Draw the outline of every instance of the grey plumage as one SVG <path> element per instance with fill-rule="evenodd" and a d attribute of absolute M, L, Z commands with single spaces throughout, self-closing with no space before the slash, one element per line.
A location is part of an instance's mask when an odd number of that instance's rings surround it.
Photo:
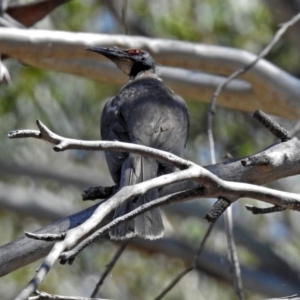
<path fill-rule="evenodd" d="M 186 143 L 189 127 L 189 122 L 187 108 L 184 100 L 167 87 L 155 73 L 155 67 L 153 59 L 148 53 L 138 49 L 123 50 L 100 48 L 91 48 L 90 50 L 103 54 L 115 62 L 131 79 L 129 83 L 123 87 L 117 95 L 106 104 L 103 110 L 101 120 L 101 134 L 103 140 L 115 140 L 143 145 L 167 151 L 180 156 Z M 107 151 L 105 154 L 110 172 L 114 181 L 120 187 L 131 185 L 174 171 L 174 167 L 140 155 Z M 163 225 L 159 209 L 155 208 L 133 219 L 114 228 L 110 233 L 111 239 L 123 239 L 137 235 L 150 239 L 157 239 L 163 235 Z M 136 199 L 124 203 L 116 209 L 114 218 L 123 215 L 137 207 L 158 197 L 158 189 L 153 189 Z"/>

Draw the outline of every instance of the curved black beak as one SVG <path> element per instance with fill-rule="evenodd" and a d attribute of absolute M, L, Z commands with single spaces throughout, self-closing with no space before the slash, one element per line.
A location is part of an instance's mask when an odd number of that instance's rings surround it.
<path fill-rule="evenodd" d="M 125 56 L 123 51 L 117 48 L 118 47 L 113 48 L 97 47 L 87 47 L 86 50 L 98 53 L 106 57 L 111 59 L 112 58 L 120 58 Z"/>

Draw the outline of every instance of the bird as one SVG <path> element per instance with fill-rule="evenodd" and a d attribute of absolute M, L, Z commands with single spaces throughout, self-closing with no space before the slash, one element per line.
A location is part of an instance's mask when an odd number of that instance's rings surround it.
<path fill-rule="evenodd" d="M 123 86 L 117 94 L 107 102 L 103 109 L 100 124 L 102 140 L 132 143 L 170 152 L 180 157 L 187 143 L 189 128 L 189 117 L 187 105 L 183 98 L 176 94 L 165 84 L 157 73 L 153 57 L 146 51 L 139 49 L 126 49 L 98 47 L 88 47 L 87 50 L 103 55 L 117 65 L 129 78 L 129 82 Z M 106 151 L 105 155 L 109 170 L 113 180 L 119 189 L 125 186 L 132 185 L 176 171 L 174 166 L 142 155 L 122 152 Z M 162 238 L 164 230 L 164 226 L 159 208 L 155 208 L 112 228 L 109 234 L 112 240 L 124 240 L 136 236 L 152 240 Z M 114 218 L 119 217 L 148 202 L 158 198 L 158 189 L 154 188 L 133 200 L 127 200 L 114 210 Z"/>

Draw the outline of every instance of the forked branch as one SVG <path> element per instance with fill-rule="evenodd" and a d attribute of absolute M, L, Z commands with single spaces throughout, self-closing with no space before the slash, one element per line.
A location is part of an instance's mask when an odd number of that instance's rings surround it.
<path fill-rule="evenodd" d="M 23 130 L 13 131 L 8 134 L 10 138 L 32 137 L 47 141 L 55 145 L 54 151 L 63 151 L 69 149 L 102 150 L 113 150 L 125 152 L 132 152 L 151 157 L 174 165 L 180 168 L 180 171 L 162 176 L 131 186 L 124 187 L 109 199 L 101 204 L 90 217 L 81 225 L 66 232 L 64 240 L 57 242 L 33 278 L 21 293 L 17 296 L 16 300 L 25 300 L 36 290 L 54 264 L 60 257 L 66 260 L 73 259 L 72 255 L 76 254 L 95 238 L 100 235 L 92 234 L 99 226 L 104 217 L 125 201 L 141 195 L 147 191 L 154 188 L 159 188 L 169 184 L 186 180 L 192 180 L 197 182 L 201 187 L 194 196 L 197 197 L 211 197 L 218 198 L 223 197 L 232 202 L 241 197 L 251 197 L 280 207 L 284 209 L 291 209 L 300 211 L 300 195 L 278 191 L 254 185 L 238 182 L 231 182 L 221 179 L 206 169 L 193 163 L 166 152 L 138 145 L 117 142 L 95 141 L 84 141 L 69 139 L 56 135 L 40 122 L 37 122 L 40 131 L 32 130 Z M 116 221 L 123 222 L 128 218 L 134 217 L 131 215 L 126 215 L 120 220 L 117 219 L 99 230 L 101 236 L 105 230 L 117 225 Z M 153 201 L 133 212 L 136 215 L 140 214 L 158 204 Z M 66 253 L 65 258 L 62 254 L 66 251 L 74 248 L 75 253 Z M 165 199 L 160 199 L 161 203 L 171 202 L 167 196 Z M 179 200 L 184 201 L 187 197 Z"/>

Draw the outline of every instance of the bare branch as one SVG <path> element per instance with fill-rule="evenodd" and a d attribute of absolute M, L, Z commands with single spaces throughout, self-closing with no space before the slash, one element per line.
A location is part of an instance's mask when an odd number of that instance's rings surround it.
<path fill-rule="evenodd" d="M 145 193 L 149 189 L 184 180 L 193 180 L 204 186 L 204 196 L 212 196 L 217 197 L 224 196 L 233 201 L 240 197 L 251 196 L 266 202 L 272 203 L 285 209 L 288 208 L 300 210 L 299 196 L 289 193 L 280 192 L 260 187 L 256 187 L 246 184 L 227 182 L 221 179 L 204 169 L 192 163 L 182 159 L 178 162 L 176 156 L 170 158 L 170 156 L 164 157 L 165 153 L 158 153 L 153 156 L 155 159 L 162 160 L 162 155 L 167 162 L 175 162 L 185 170 L 175 173 L 166 175 L 129 187 L 124 188 L 116 194 L 110 199 L 100 205 L 89 219 L 83 224 L 68 232 L 64 241 L 56 243 L 54 247 L 39 270 L 36 275 L 24 290 L 20 294 L 18 299 L 25 299 L 40 283 L 45 277 L 56 259 L 60 256 L 62 252 L 75 246 L 99 226 L 99 222 L 110 212 L 118 206 L 124 201 Z M 57 145 L 56 150 L 74 149 L 78 147 L 85 149 L 91 150 L 91 144 L 80 141 L 62 138 L 52 132 L 40 122 L 37 122 L 41 132 L 31 131 L 17 131 L 10 134 L 11 137 L 31 137 L 43 139 Z M 125 144 L 121 145 L 117 143 L 118 151 L 132 151 L 132 145 Z M 140 154 L 153 155 L 152 150 L 145 147 L 138 150 Z M 113 148 L 117 144 L 112 142 Z"/>
<path fill-rule="evenodd" d="M 143 213 L 144 212 L 154 208 L 173 203 L 180 201 L 185 201 L 196 198 L 200 194 L 203 189 L 199 187 L 198 189 L 190 190 L 177 193 L 154 200 L 148 203 L 144 204 L 128 213 L 128 214 L 122 216 L 115 219 L 92 234 L 89 237 L 72 249 L 63 253 L 60 257 L 60 260 L 63 264 L 70 261 L 73 261 L 76 256 L 85 248 L 99 237 L 102 236 L 114 227 L 128 220 L 130 220 Z"/>
<path fill-rule="evenodd" d="M 213 130 L 212 130 L 217 100 L 220 94 L 229 82 L 253 68 L 259 61 L 261 59 L 269 53 L 269 52 L 288 28 L 300 20 L 300 12 L 299 14 L 287 22 L 280 28 L 271 41 L 263 50 L 254 61 L 232 73 L 225 81 L 218 86 L 211 99 L 208 114 L 208 134 L 211 156 L 211 160 L 213 164 L 216 162 L 214 146 Z M 231 207 L 225 214 L 225 225 L 231 268 L 233 275 L 234 287 L 240 299 L 244 299 L 244 293 L 242 289 L 242 283 L 240 273 L 240 269 L 234 240 L 232 232 L 232 217 L 231 219 L 232 214 Z M 276 124 L 261 111 L 256 111 L 253 116 L 266 126 L 273 133 L 284 141 L 291 139 L 289 133 L 278 124 Z M 207 215 L 208 219 L 210 219 L 209 215 Z"/>
<path fill-rule="evenodd" d="M 183 169 L 183 171 L 158 177 L 148 181 L 140 183 L 134 186 L 139 187 L 134 191 L 127 191 L 128 187 L 124 187 L 124 194 L 128 194 L 129 197 L 135 197 L 154 187 L 159 187 L 175 182 L 181 181 L 187 179 L 191 179 L 196 181 L 210 189 L 210 191 L 206 192 L 206 196 L 214 196 L 218 197 L 223 195 L 229 199 L 233 197 L 252 197 L 279 206 L 291 209 L 299 210 L 298 203 L 299 196 L 295 194 L 276 191 L 277 195 L 270 189 L 237 182 L 234 183 L 222 180 L 207 170 L 189 161 L 185 160 L 170 153 L 140 145 L 117 142 L 97 141 L 84 141 L 65 138 L 58 135 L 49 130 L 43 123 L 37 121 L 40 132 L 33 130 L 20 130 L 9 132 L 9 138 L 28 137 L 32 137 L 44 140 L 56 145 L 53 150 L 60 151 L 71 149 L 100 150 L 110 150 L 137 153 L 156 159 L 160 161 L 164 161 Z M 269 157 L 268 164 L 278 164 L 283 162 L 287 163 L 288 159 L 285 153 L 280 157 Z M 249 157 L 251 158 L 263 156 L 261 153 Z M 286 148 L 289 141 L 283 143 Z M 162 180 L 156 186 L 157 179 Z M 271 160 L 276 158 L 276 162 Z M 216 190 L 212 189 L 217 186 Z"/>
<path fill-rule="evenodd" d="M 280 212 L 284 210 L 282 207 L 274 206 L 266 208 L 259 208 L 251 205 L 247 205 L 247 203 L 245 206 L 247 210 L 251 211 L 254 214 L 265 214 L 269 213 Z"/>
<path fill-rule="evenodd" d="M 212 92 L 218 84 L 211 83 L 207 80 L 201 82 L 193 80 L 197 74 L 196 70 L 225 75 L 229 75 L 235 70 L 252 62 L 257 57 L 245 51 L 223 47 L 170 40 L 133 37 L 118 35 L 107 35 L 36 30 L 0 29 L 0 44 L 2 53 L 10 55 L 32 66 L 69 73 L 113 83 L 124 83 L 125 77 L 108 63 L 101 63 L 101 57 L 95 55 L 84 50 L 88 46 L 113 46 L 143 48 L 153 54 L 158 64 L 180 68 L 189 68 L 185 72 L 185 76 L 176 77 L 177 71 L 169 71 L 163 77 L 166 82 L 174 91 L 183 96 L 208 102 Z M 222 95 L 218 104 L 237 109 L 253 111 L 262 107 L 268 113 L 290 118 L 297 119 L 300 115 L 297 99 L 300 93 L 300 85 L 298 80 L 265 60 L 260 60 L 251 71 L 243 75 L 243 79 L 249 81 L 248 89 L 242 89 L 230 90 L 228 85 L 225 91 L 226 95 Z M 162 67 L 162 76 L 165 72 Z M 245 101 L 240 101 L 241 97 Z M 170 77 L 172 72 L 174 76 Z"/>
<path fill-rule="evenodd" d="M 97 142 L 93 141 L 85 141 L 65 138 L 54 133 L 45 126 L 42 122 L 37 120 L 37 125 L 41 131 L 31 130 L 18 130 L 12 131 L 8 133 L 8 137 L 12 139 L 17 138 L 34 138 L 43 140 L 56 145 L 53 149 L 58 152 L 67 150 L 71 149 L 92 150 L 97 150 L 101 151 L 106 150 L 110 150 L 128 152 L 139 154 L 146 154 L 150 157 L 162 161 L 169 163 L 181 169 L 189 167 L 192 163 L 182 159 L 179 157 L 168 152 L 155 149 L 136 144 L 131 144 L 120 142 L 101 141 Z"/>
<path fill-rule="evenodd" d="M 100 279 L 97 283 L 91 295 L 91 297 L 95 297 L 99 291 L 99 290 L 105 279 L 109 273 L 113 268 L 115 264 L 127 246 L 129 242 L 128 240 L 124 242 L 123 242 L 118 250 L 113 257 L 111 261 L 107 264 L 106 269 L 102 275 Z"/>
<path fill-rule="evenodd" d="M 0 83 L 5 82 L 3 83 L 10 84 L 11 82 L 11 80 L 9 72 L 6 67 L 1 60 L 1 54 L 0 57 Z"/>
<path fill-rule="evenodd" d="M 50 241 L 54 241 L 63 240 L 65 236 L 65 233 L 53 234 L 45 233 L 47 234 L 37 234 L 28 232 L 24 232 L 27 237 L 30 238 L 37 240 Z"/>
<path fill-rule="evenodd" d="M 28 300 L 107 300 L 109 299 L 97 298 L 77 297 L 64 296 L 56 295 L 52 295 L 44 292 L 36 291 L 35 290 L 35 294 L 38 296 L 29 297 Z"/>
<path fill-rule="evenodd" d="M 243 167 L 242 162 L 249 159 L 239 159 L 228 161 L 214 165 L 207 166 L 206 169 L 223 179 L 238 182 L 246 182 L 260 185 L 282 178 L 300 173 L 300 164 L 299 166 L 300 155 L 299 151 L 300 145 L 300 141 L 296 138 L 283 143 L 279 143 L 269 147 L 265 150 L 249 157 L 254 160 L 263 156 L 268 163 L 264 165 L 252 163 L 251 165 Z M 2 276 L 20 267 L 30 263 L 44 256 L 49 251 L 49 247 L 46 242 L 37 242 L 31 241 L 27 238 L 21 238 L 21 239 L 2 247 L 0 258 L 1 263 L 0 274 Z M 99 204 L 72 216 L 58 221 L 56 229 L 55 224 L 51 227 L 46 227 L 41 231 L 45 233 L 50 232 L 57 233 L 77 226 L 85 221 L 94 211 Z M 160 190 L 160 197 L 189 189 L 194 189 L 200 186 L 198 183 L 187 180 L 180 183 L 171 184 L 164 187 Z M 7 206 L 11 205 L 15 199 L 19 199 L 19 203 L 24 203 L 24 198 L 20 199 L 20 195 L 24 195 L 28 193 L 16 193 L 14 188 L 5 187 L 5 194 L 0 195 L 2 203 L 5 201 Z M 22 248 L 25 255 L 21 258 L 16 255 L 10 255 L 17 248 Z M 23 205 L 20 209 L 24 210 Z"/>
<path fill-rule="evenodd" d="M 241 269 L 237 253 L 235 239 L 233 233 L 232 209 L 228 209 L 224 218 L 225 222 L 225 229 L 227 241 L 228 255 L 228 259 L 230 263 L 230 271 L 232 279 L 235 292 L 240 300 L 245 299 L 241 274 Z"/>
<path fill-rule="evenodd" d="M 254 112 L 253 117 L 254 118 L 256 119 L 263 125 L 278 138 L 282 140 L 283 142 L 291 139 L 292 137 L 287 130 L 282 127 L 281 125 L 276 122 L 263 112 L 260 110 L 258 110 Z"/>
<path fill-rule="evenodd" d="M 274 298 L 264 299 L 267 300 L 286 300 L 290 299 L 295 300 L 300 300 L 300 298 L 296 296 L 298 295 L 296 294 L 294 295 L 286 296 L 278 298 Z"/>
<path fill-rule="evenodd" d="M 189 166 L 188 168 L 179 172 L 165 175 L 131 186 L 124 187 L 117 193 L 108 200 L 100 205 L 94 212 L 92 216 L 81 225 L 67 232 L 65 239 L 63 241 L 56 243 L 39 270 L 27 286 L 15 300 L 25 299 L 33 292 L 46 276 L 49 270 L 53 265 L 54 261 L 62 254 L 62 252 L 75 246 L 83 239 L 85 239 L 92 231 L 96 229 L 105 216 L 117 207 L 124 201 L 143 194 L 150 189 L 154 188 L 158 188 L 168 184 L 188 179 L 201 183 L 205 188 L 204 196 L 217 197 L 224 196 L 235 200 L 240 197 L 252 197 L 263 201 L 272 203 L 275 205 L 300 211 L 300 196 L 295 194 L 276 191 L 267 188 L 241 183 L 235 183 L 222 180 L 205 169 L 190 162 L 182 160 L 184 166 Z M 57 135 L 50 132 L 42 126 L 39 126 L 42 132 L 41 137 L 46 131 L 47 135 L 46 140 L 57 141 Z M 125 144 L 123 148 L 119 146 L 121 150 L 127 149 L 129 152 L 128 145 Z M 152 154 L 145 146 L 144 154 Z M 65 140 L 62 148 L 67 147 L 69 141 Z M 82 148 L 82 142 L 75 141 L 74 144 L 79 144 Z M 158 153 L 155 159 L 160 159 Z"/>
<path fill-rule="evenodd" d="M 271 41 L 259 55 L 254 61 L 242 68 L 233 73 L 222 83 L 218 86 L 216 90 L 211 99 L 210 106 L 208 114 L 208 134 L 210 147 L 211 151 L 212 163 L 215 163 L 215 159 L 214 142 L 212 130 L 213 117 L 214 117 L 217 100 L 221 92 L 226 86 L 230 81 L 236 78 L 240 75 L 247 72 L 257 64 L 259 60 L 269 53 L 269 52 L 288 28 L 298 22 L 300 18 L 300 13 L 284 25 L 276 34 Z M 230 207 L 225 214 L 225 223 L 226 233 L 229 250 L 229 255 L 231 263 L 231 268 L 233 275 L 233 280 L 235 289 L 240 299 L 244 299 L 244 294 L 242 288 L 242 283 L 240 273 L 240 268 L 236 251 L 236 249 L 232 232 L 232 211 Z M 275 123 L 262 112 L 257 110 L 254 114 L 254 118 L 258 119 L 262 124 L 266 126 L 269 130 L 283 141 L 291 140 L 291 137 L 287 131 L 278 124 Z M 206 216 L 210 219 L 209 215 Z M 253 214 L 255 212 L 252 210 Z M 257 213 L 257 210 L 254 211 Z"/>
<path fill-rule="evenodd" d="M 198 261 L 202 252 L 204 248 L 204 246 L 209 236 L 214 225 L 214 223 L 211 223 L 208 228 L 203 238 L 195 256 L 190 266 L 188 267 L 177 275 L 167 287 L 153 300 L 159 300 L 163 298 L 182 278 L 191 271 L 195 269 Z"/>
<path fill-rule="evenodd" d="M 15 299 L 16 300 L 25 300 L 34 292 L 44 279 L 56 261 L 63 250 L 64 247 L 63 242 L 57 242 L 53 247 L 50 253 L 49 253 L 44 261 L 38 270 L 33 278 L 28 284 L 19 294 Z"/>

